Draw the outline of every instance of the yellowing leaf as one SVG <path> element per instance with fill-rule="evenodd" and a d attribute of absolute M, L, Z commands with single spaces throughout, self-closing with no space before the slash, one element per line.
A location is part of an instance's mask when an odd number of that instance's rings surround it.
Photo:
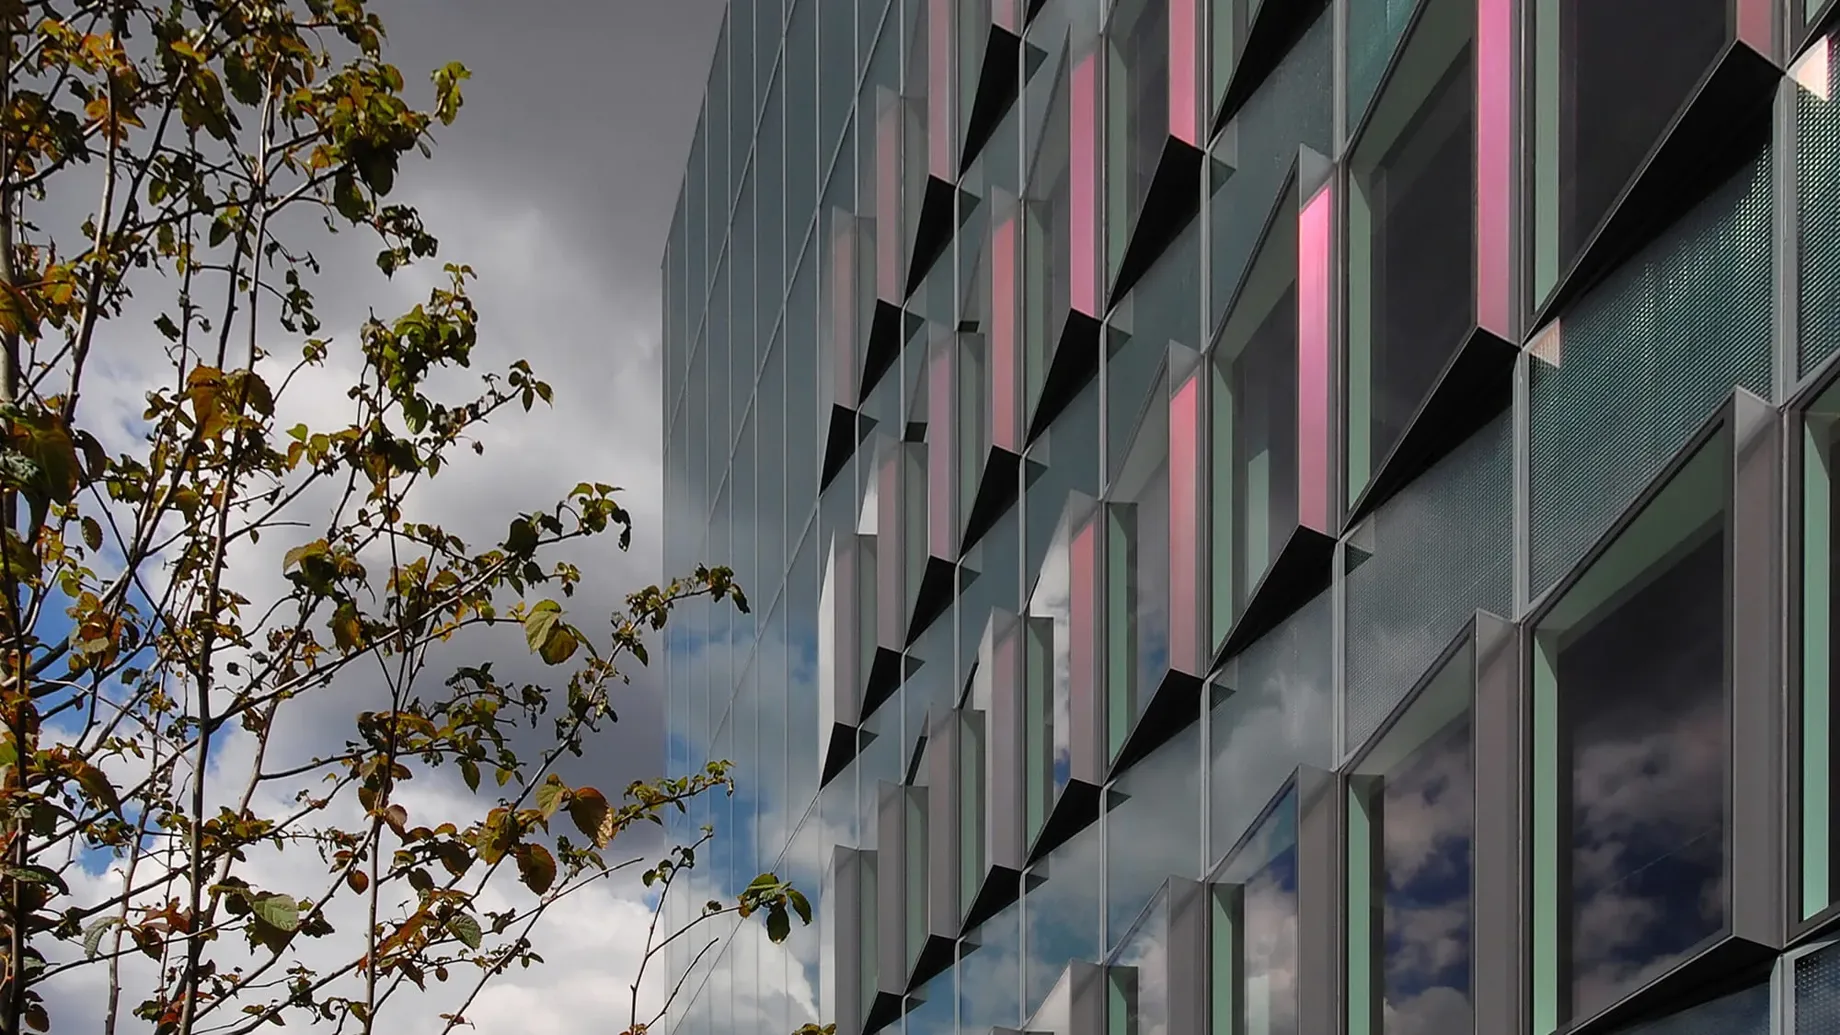
<path fill-rule="evenodd" d="M 75 775 L 78 783 L 88 797 L 99 806 L 110 812 L 119 812 L 120 806 L 117 792 L 101 769 L 91 764 L 79 762 Z"/>
<path fill-rule="evenodd" d="M 336 643 L 341 650 L 350 651 L 357 649 L 362 644 L 362 632 L 355 606 L 348 601 L 342 603 L 336 608 L 331 621 L 331 627 Z"/>
<path fill-rule="evenodd" d="M 571 819 L 582 834 L 593 840 L 597 848 L 605 848 L 611 832 L 607 824 L 610 814 L 610 806 L 603 794 L 593 787 L 578 788 L 567 805 Z"/>

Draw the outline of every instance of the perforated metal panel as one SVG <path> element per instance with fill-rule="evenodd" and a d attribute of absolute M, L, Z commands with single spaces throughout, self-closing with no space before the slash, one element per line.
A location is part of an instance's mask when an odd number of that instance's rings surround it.
<path fill-rule="evenodd" d="M 1804 63 L 1805 76 L 1815 77 L 1827 96 L 1806 88 L 1796 90 L 1796 200 L 1799 223 L 1800 343 L 1800 372 L 1805 375 L 1840 346 L 1840 99 L 1832 91 L 1840 76 L 1831 59 L 1834 42 L 1823 39 L 1814 45 Z"/>
<path fill-rule="evenodd" d="M 1795 1030 L 1793 1035 L 1825 1035 L 1840 1031 L 1840 946 L 1831 946 L 1795 960 L 1793 976 Z"/>
<path fill-rule="evenodd" d="M 1767 397 L 1770 391 L 1772 330 L 1770 157 L 1764 154 L 1562 316 L 1559 349 L 1533 361 L 1531 387 L 1530 553 L 1533 592 L 1541 592 L 1558 582 L 1738 384 Z"/>
<path fill-rule="evenodd" d="M 1375 95 L 1388 64 L 1404 33 L 1406 25 L 1417 5 L 1417 0 L 1351 0 L 1348 6 L 1348 54 L 1347 59 L 1348 121 L 1351 128 L 1357 124 Z"/>
<path fill-rule="evenodd" d="M 1767 982 L 1670 1016 L 1625 1030 L 1621 1035 L 1770 1035 L 1771 1005 L 1770 989 Z M 1835 1028 L 1799 1029 L 1829 1033 Z"/>
<path fill-rule="evenodd" d="M 1512 449 L 1509 420 L 1503 414 L 1388 503 L 1373 517 L 1371 555 L 1354 567 L 1347 580 L 1346 717 L 1344 752 L 1352 751 L 1371 735 L 1479 608 L 1510 614 L 1512 587 Z"/>

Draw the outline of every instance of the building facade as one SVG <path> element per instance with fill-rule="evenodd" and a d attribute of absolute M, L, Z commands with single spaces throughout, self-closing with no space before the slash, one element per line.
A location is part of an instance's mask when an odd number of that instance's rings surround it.
<path fill-rule="evenodd" d="M 684 1035 L 779 1032 L 822 1018 L 843 1032 L 1282 1035 L 1840 1033 L 1840 710 L 1834 699 L 1840 409 L 1840 18 L 1825 0 L 730 0 L 664 261 L 666 565 L 732 564 L 755 606 L 683 611 L 667 632 L 670 767 L 733 760 L 737 793 L 699 801 L 670 831 L 681 842 L 715 831 L 665 912 L 676 925 L 768 870 L 811 890 L 818 919 L 774 947 L 753 923 L 709 922 L 669 948 L 669 1029 Z"/>

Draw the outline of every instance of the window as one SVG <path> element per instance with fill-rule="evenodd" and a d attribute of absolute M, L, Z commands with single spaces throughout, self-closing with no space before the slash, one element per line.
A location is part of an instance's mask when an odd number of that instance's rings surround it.
<path fill-rule="evenodd" d="M 1169 894 L 1167 886 L 1159 891 L 1141 919 L 1125 938 L 1106 969 L 1106 1035 L 1169 1035 L 1169 989 L 1166 975 L 1168 954 L 1171 949 L 1167 937 Z"/>
<path fill-rule="evenodd" d="M 1350 1035 L 1404 1035 L 1425 1031 L 1453 1035 L 1474 1029 L 1471 1001 L 1472 847 L 1474 835 L 1474 768 L 1470 716 L 1474 663 L 1468 640 L 1443 664 L 1351 770 L 1348 793 L 1348 986 Z"/>
<path fill-rule="evenodd" d="M 1455 0 L 1429 0 L 1353 149 L 1349 220 L 1347 401 L 1349 498 L 1357 499 L 1399 443 L 1474 323 L 1474 12 Z"/>
<path fill-rule="evenodd" d="M 1587 0 L 1539 0 L 1534 6 L 1534 213 L 1534 296 L 1542 302 L 1590 241 L 1727 41 L 1728 0 L 1631 0 L 1609 4 Z M 1630 42 L 1642 40 L 1642 61 L 1627 60 Z"/>
<path fill-rule="evenodd" d="M 1115 759 L 1169 667 L 1170 478 L 1168 406 L 1158 391 L 1144 411 L 1138 433 L 1105 507 L 1107 759 Z"/>
<path fill-rule="evenodd" d="M 1170 13 L 1168 0 L 1121 0 L 1112 11 L 1109 27 L 1108 182 L 1112 190 L 1109 267 L 1114 274 L 1141 217 L 1169 133 Z"/>
<path fill-rule="evenodd" d="M 1839 385 L 1824 390 L 1808 408 L 1802 423 L 1800 533 L 1801 565 L 1799 659 L 1799 772 L 1800 888 L 1791 890 L 1798 920 L 1807 920 L 1825 912 L 1840 896 L 1840 843 L 1833 817 L 1838 775 L 1834 759 L 1837 728 L 1834 704 L 1835 668 L 1832 638 L 1840 622 L 1840 608 L 1835 608 L 1839 552 L 1835 548 L 1840 529 L 1835 520 L 1840 484 L 1835 477 L 1835 462 L 1840 456 L 1840 389 Z"/>
<path fill-rule="evenodd" d="M 1219 644 L 1298 524 L 1298 362 L 1297 225 L 1294 190 L 1281 198 L 1265 239 L 1217 337 L 1210 356 L 1212 464 L 1211 487 L 1213 618 L 1212 643 Z"/>
<path fill-rule="evenodd" d="M 1211 981 L 1210 1008 L 1214 1035 L 1298 1035 L 1298 801 L 1295 783 L 1287 787 L 1226 861 L 1210 892 Z"/>
<path fill-rule="evenodd" d="M 1730 927 L 1727 856 L 1731 723 L 1727 508 L 1731 479 L 1731 438 L 1720 432 L 1698 446 L 1619 535 L 1598 553 L 1536 620 L 1533 639 L 1534 1031 L 1540 1035 L 1599 1014 L 1708 946 Z"/>

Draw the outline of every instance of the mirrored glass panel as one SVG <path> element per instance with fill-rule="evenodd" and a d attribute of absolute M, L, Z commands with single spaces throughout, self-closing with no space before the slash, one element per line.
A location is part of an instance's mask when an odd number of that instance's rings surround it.
<path fill-rule="evenodd" d="M 1214 1032 L 1232 1035 L 1298 1035 L 1298 885 L 1297 794 L 1293 785 L 1272 803 L 1244 841 L 1233 851 L 1211 886 L 1210 941 L 1210 1006 Z"/>

